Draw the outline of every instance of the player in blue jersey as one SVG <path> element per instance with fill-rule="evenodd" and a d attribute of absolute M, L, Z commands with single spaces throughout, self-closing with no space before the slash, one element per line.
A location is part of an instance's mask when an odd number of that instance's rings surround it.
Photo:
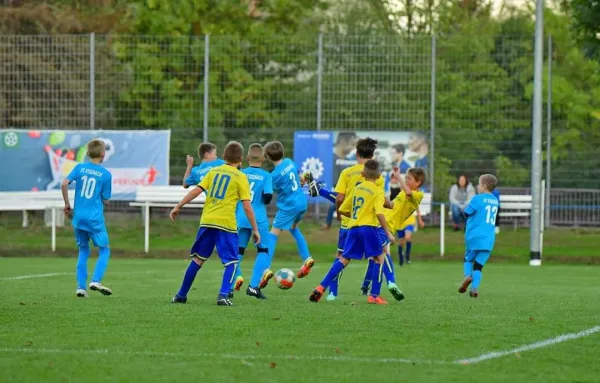
<path fill-rule="evenodd" d="M 90 162 L 77 164 L 61 185 L 61 189 L 65 205 L 64 211 L 67 216 L 72 217 L 72 224 L 74 228 L 76 241 L 79 251 L 76 272 L 77 284 L 76 297 L 88 297 L 86 287 L 88 274 L 87 269 L 87 263 L 90 253 L 89 240 L 99 249 L 99 257 L 96 263 L 91 282 L 89 286 L 90 290 L 98 291 L 104 295 L 111 295 L 112 291 L 101 283 L 107 267 L 110 256 L 109 240 L 104 218 L 104 206 L 111 197 L 112 183 L 111 173 L 101 165 L 105 156 L 106 149 L 104 141 L 94 139 L 87 144 L 87 152 Z M 68 192 L 68 185 L 72 182 L 76 182 L 74 208 L 71 208 Z"/>
<path fill-rule="evenodd" d="M 255 244 L 257 251 L 257 256 L 255 261 L 251 280 L 245 294 L 261 299 L 267 299 L 261 290 L 274 275 L 269 269 L 271 261 L 268 248 L 269 234 L 269 220 L 267 214 L 266 207 L 272 199 L 273 193 L 271 174 L 261 168 L 264 158 L 264 151 L 262 145 L 255 143 L 250 145 L 247 157 L 249 167 L 241 170 L 247 177 L 250 187 L 251 204 L 253 208 L 261 239 L 261 243 Z M 238 253 L 241 264 L 247 246 L 252 235 L 252 226 L 245 214 L 242 203 L 238 203 L 236 217 L 238 228 Z M 231 295 L 233 297 L 233 290 L 239 290 L 244 282 L 241 271 L 241 267 L 237 267 Z"/>
<path fill-rule="evenodd" d="M 464 279 L 459 289 L 459 293 L 465 293 L 471 284 L 470 296 L 475 298 L 479 295 L 478 291 L 482 276 L 482 270 L 490 256 L 495 242 L 495 223 L 497 216 L 499 204 L 498 200 L 492 193 L 497 185 L 497 181 L 496 177 L 490 174 L 486 174 L 479 177 L 479 183 L 477 187 L 479 194 L 473 197 L 464 212 L 467 218 L 465 238 L 466 249 L 464 267 Z"/>
<path fill-rule="evenodd" d="M 284 230 L 288 230 L 296 241 L 300 257 L 303 261 L 303 265 L 297 274 L 297 278 L 303 278 L 309 273 L 314 264 L 314 261 L 310 254 L 307 243 L 298 226 L 307 210 L 307 201 L 302 188 L 305 179 L 300 175 L 297 165 L 290 158 L 284 158 L 284 147 L 279 141 L 274 141 L 266 144 L 264 149 L 267 158 L 276 166 L 271 173 L 274 191 L 277 193 L 277 206 L 278 210 L 274 219 L 270 235 L 269 246 L 271 258 L 274 254 L 279 234 Z"/>
<path fill-rule="evenodd" d="M 190 155 L 186 155 L 186 161 L 187 167 L 183 179 L 183 187 L 187 189 L 190 186 L 195 186 L 199 184 L 211 168 L 225 164 L 225 162 L 217 157 L 217 148 L 214 144 L 207 142 L 199 144 L 198 151 L 198 155 L 201 161 L 200 165 L 194 167 L 194 158 Z"/>

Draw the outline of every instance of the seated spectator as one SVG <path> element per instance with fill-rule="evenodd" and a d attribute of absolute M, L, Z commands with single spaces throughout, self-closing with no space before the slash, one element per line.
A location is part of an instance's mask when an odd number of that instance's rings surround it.
<path fill-rule="evenodd" d="M 476 193 L 475 189 L 468 179 L 466 175 L 462 174 L 457 178 L 457 182 L 450 189 L 449 195 L 454 231 L 459 231 L 461 228 L 461 224 L 466 223 L 466 218 L 464 212 L 470 201 Z"/>

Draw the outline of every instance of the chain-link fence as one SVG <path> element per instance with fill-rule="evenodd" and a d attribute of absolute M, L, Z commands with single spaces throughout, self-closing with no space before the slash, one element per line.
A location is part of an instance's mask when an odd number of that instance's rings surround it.
<path fill-rule="evenodd" d="M 525 192 L 530 182 L 531 144 L 531 90 L 533 74 L 533 39 L 513 37 L 470 39 L 453 36 L 445 38 L 421 37 L 324 35 L 306 41 L 280 36 L 268 41 L 255 41 L 229 36 L 166 37 L 152 36 L 95 35 L 65 36 L 0 36 L 0 128 L 93 129 L 171 129 L 170 173 L 173 183 L 179 183 L 185 167 L 185 154 L 195 154 L 199 142 L 206 139 L 222 147 L 228 140 L 238 140 L 245 144 L 279 139 L 288 149 L 287 155 L 293 156 L 293 133 L 298 130 L 365 131 L 377 138 L 378 132 L 411 132 L 410 150 L 420 156 L 435 174 L 432 185 L 435 201 L 446 202 L 449 188 L 462 172 L 473 179 L 484 172 L 498 174 L 502 188 L 519 187 Z M 591 221 L 600 213 L 598 199 L 573 199 L 573 206 L 553 191 L 565 196 L 565 188 L 592 189 L 600 188 L 600 164 L 596 146 L 581 147 L 558 156 L 552 155 L 550 202 L 561 217 L 570 217 L 584 204 Z M 570 128 L 558 113 L 549 119 L 553 134 L 563 134 Z M 560 223 L 575 223 L 576 219 L 560 218 Z"/>

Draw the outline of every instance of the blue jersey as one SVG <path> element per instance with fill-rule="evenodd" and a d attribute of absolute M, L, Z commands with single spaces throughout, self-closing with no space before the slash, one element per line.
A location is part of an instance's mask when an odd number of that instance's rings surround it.
<path fill-rule="evenodd" d="M 290 159 L 286 158 L 278 165 L 277 165 L 271 173 L 272 177 L 273 188 L 277 195 L 277 207 L 279 210 L 290 211 L 295 210 L 293 211 L 305 210 L 307 206 L 306 198 L 301 188 L 299 172 L 296 164 Z"/>
<path fill-rule="evenodd" d="M 500 193 L 498 189 L 497 188 L 493 190 L 492 193 L 497 199 L 500 204 Z"/>
<path fill-rule="evenodd" d="M 201 164 L 192 168 L 189 176 L 185 180 L 186 185 L 196 185 L 200 183 L 204 177 L 208 172 L 211 168 L 225 164 L 225 161 L 218 159 L 214 159 L 216 160 L 202 162 Z"/>
<path fill-rule="evenodd" d="M 101 232 L 106 230 L 103 212 L 104 207 L 103 201 L 111 199 L 112 181 L 112 177 L 109 171 L 102 166 L 92 163 L 81 163 L 76 165 L 67 178 L 70 182 L 76 182 L 74 207 L 74 211 L 72 223 L 75 228 L 93 233 Z"/>
<path fill-rule="evenodd" d="M 268 228 L 269 224 L 266 207 L 263 200 L 263 195 L 268 194 L 273 194 L 273 190 L 271 174 L 261 168 L 255 167 L 249 167 L 241 170 L 247 177 L 250 187 L 250 192 L 251 202 L 258 227 L 265 226 Z M 253 228 L 247 218 L 243 209 L 243 205 L 240 201 L 237 206 L 236 217 L 238 228 Z"/>
<path fill-rule="evenodd" d="M 494 245 L 495 239 L 495 223 L 497 216 L 499 203 L 497 198 L 492 193 L 479 194 L 473 197 L 464 212 L 467 216 L 467 223 L 465 236 L 466 250 L 482 250 L 491 251 Z"/>

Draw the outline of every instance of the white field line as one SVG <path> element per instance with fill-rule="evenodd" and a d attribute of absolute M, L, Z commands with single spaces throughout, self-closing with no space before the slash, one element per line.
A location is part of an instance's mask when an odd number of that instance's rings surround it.
<path fill-rule="evenodd" d="M 0 281 L 21 280 L 28 279 L 41 278 L 59 276 L 69 275 L 75 277 L 75 272 L 57 272 L 59 273 L 54 273 L 36 274 L 26 275 L 7 277 L 0 277 Z M 126 271 L 122 272 L 112 272 L 109 274 L 146 274 L 157 273 L 157 271 Z"/>
<path fill-rule="evenodd" d="M 194 359 L 212 357 L 224 359 L 233 359 L 242 361 L 242 363 L 249 364 L 248 360 L 263 360 L 267 361 L 280 360 L 319 361 L 330 361 L 356 363 L 356 362 L 377 363 L 387 363 L 396 364 L 400 363 L 411 364 L 447 364 L 450 362 L 435 360 L 414 360 L 399 358 L 375 358 L 357 357 L 338 355 L 313 355 L 309 356 L 305 355 L 258 355 L 227 353 L 198 353 L 176 352 L 127 351 L 103 349 L 81 350 L 55 349 L 17 348 L 0 348 L 0 352 L 9 353 L 53 354 L 101 355 L 110 355 L 131 357 L 132 356 L 163 357 L 190 358 Z"/>
<path fill-rule="evenodd" d="M 475 357 L 457 360 L 453 363 L 464 364 L 474 364 L 489 360 L 498 358 L 512 354 L 516 354 L 550 346 L 567 341 L 589 336 L 596 333 L 600 332 L 600 325 L 575 333 L 571 333 L 563 334 L 553 338 L 521 346 L 513 349 L 486 353 Z"/>

